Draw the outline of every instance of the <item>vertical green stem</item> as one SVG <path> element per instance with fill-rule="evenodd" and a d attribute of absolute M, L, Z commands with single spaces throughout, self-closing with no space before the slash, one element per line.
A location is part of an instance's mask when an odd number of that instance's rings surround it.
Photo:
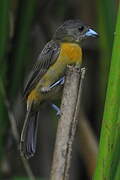
<path fill-rule="evenodd" d="M 9 31 L 9 15 L 10 1 L 8 0 L 1 0 L 0 3 L 0 159 L 1 159 L 3 151 L 3 139 L 5 132 L 7 121 L 7 114 L 6 109 L 4 103 L 4 99 L 2 85 L 4 81 L 4 84 L 6 79 L 5 74 L 6 66 L 5 59 L 5 55 L 7 47 L 7 42 Z"/>
<path fill-rule="evenodd" d="M 117 21 L 116 29 L 113 48 L 111 64 L 109 78 L 107 92 L 105 106 L 104 112 L 103 119 L 101 134 L 99 152 L 97 166 L 95 173 L 94 179 L 97 180 L 101 180 L 105 179 L 109 180 L 113 180 L 116 170 L 116 168 L 119 158 L 118 144 L 120 140 L 120 135 L 119 131 L 120 121 L 118 118 L 118 114 L 120 106 L 120 8 L 119 6 Z"/>
<path fill-rule="evenodd" d="M 120 108 L 119 106 L 118 120 L 117 118 L 118 131 L 116 133 L 117 137 L 116 146 L 117 146 L 115 156 L 116 154 L 116 160 L 117 158 L 116 165 L 116 170 L 114 179 L 117 180 L 119 180 L 120 178 L 120 159 L 119 155 L 120 151 Z"/>
<path fill-rule="evenodd" d="M 114 0 L 98 0 L 97 4 L 98 12 L 98 25 L 100 37 L 99 40 L 100 44 L 100 48 L 101 52 L 100 57 L 100 92 L 101 104 L 103 107 L 105 97 L 105 93 L 107 84 L 109 70 L 110 64 L 111 55 L 113 42 L 113 36 L 115 21 L 115 4 Z M 105 78 L 102 78 L 103 77 Z"/>
<path fill-rule="evenodd" d="M 20 87 L 23 79 L 23 74 L 24 68 L 23 70 L 24 62 L 25 61 L 26 61 L 27 48 L 27 44 L 29 36 L 30 27 L 34 13 L 36 2 L 36 0 L 25 0 L 27 1 L 21 0 L 23 1 L 20 1 L 21 6 L 20 7 L 20 15 L 18 20 L 19 22 L 17 30 L 18 30 L 16 46 L 15 51 L 14 60 L 14 68 L 12 76 L 13 78 L 12 80 L 11 95 L 14 96 L 16 95 L 17 91 Z"/>
<path fill-rule="evenodd" d="M 114 180 L 119 180 L 120 178 L 120 159 L 118 164 L 116 173 L 115 178 Z"/>
<path fill-rule="evenodd" d="M 9 13 L 11 13 L 7 10 L 9 10 L 9 4 L 10 6 L 9 0 L 1 0 L 0 5 L 0 65 L 2 65 L 3 58 L 5 54 L 6 44 L 7 39 L 8 35 L 8 29 L 9 17 Z"/>

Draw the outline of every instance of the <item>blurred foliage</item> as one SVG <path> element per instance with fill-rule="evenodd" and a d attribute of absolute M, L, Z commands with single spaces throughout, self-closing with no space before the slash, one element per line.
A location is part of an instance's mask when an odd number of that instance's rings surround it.
<path fill-rule="evenodd" d="M 106 90 L 108 78 L 110 63 L 110 61 L 112 53 L 113 39 L 114 35 L 115 23 L 116 10 L 115 5 L 115 1 L 113 0 L 99 0 L 97 6 L 98 4 L 98 25 L 100 37 L 99 41 L 100 49 L 100 60 L 99 65 L 100 71 L 99 75 L 100 87 L 100 95 L 101 107 L 103 111 L 103 108 L 105 97 Z"/>
<path fill-rule="evenodd" d="M 0 74 L 0 160 L 3 154 L 4 148 L 4 144 L 3 139 L 5 135 L 6 129 L 6 128 L 8 121 L 7 113 L 4 102 L 4 92 L 3 87 L 5 85 L 6 81 L 6 67 L 7 69 L 6 61 L 5 56 L 6 58 L 6 51 L 8 47 L 7 43 L 9 32 L 9 14 L 10 4 L 9 0 L 1 0 L 0 5 L 0 69 L 1 67 Z M 3 84 L 4 81 L 4 85 Z"/>
<path fill-rule="evenodd" d="M 29 178 L 23 177 L 17 177 L 13 178 L 13 180 L 31 180 Z M 36 178 L 36 180 L 45 180 L 47 179 L 41 178 Z"/>
<path fill-rule="evenodd" d="M 14 61 L 13 64 L 12 80 L 11 81 L 13 82 L 11 86 L 11 95 L 14 96 L 16 95 L 18 90 L 22 84 L 23 78 L 23 73 L 24 67 L 27 63 L 28 51 L 27 51 L 28 49 L 27 44 L 29 36 L 29 31 L 30 27 L 33 17 L 35 9 L 36 4 L 36 0 L 25 0 L 27 1 L 20 0 L 18 4 L 19 10 L 18 8 L 18 13 L 16 25 L 16 32 L 15 37 L 16 35 L 15 42 L 15 47 L 13 44 L 13 46 L 15 49 L 13 56 Z"/>

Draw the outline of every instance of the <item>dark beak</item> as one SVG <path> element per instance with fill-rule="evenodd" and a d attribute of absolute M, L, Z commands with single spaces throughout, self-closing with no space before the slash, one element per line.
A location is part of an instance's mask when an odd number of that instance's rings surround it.
<path fill-rule="evenodd" d="M 86 37 L 97 37 L 95 38 L 99 37 L 98 33 L 97 33 L 93 30 L 92 29 L 88 29 L 88 30 L 85 34 Z"/>

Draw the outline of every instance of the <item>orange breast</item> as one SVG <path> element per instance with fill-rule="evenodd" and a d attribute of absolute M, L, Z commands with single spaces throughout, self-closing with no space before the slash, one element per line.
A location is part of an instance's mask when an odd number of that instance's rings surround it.
<path fill-rule="evenodd" d="M 69 60 L 73 62 L 77 62 L 81 60 L 82 58 L 82 51 L 81 47 L 77 44 L 73 43 L 62 43 L 61 46 L 61 55 L 63 56 L 67 56 Z"/>

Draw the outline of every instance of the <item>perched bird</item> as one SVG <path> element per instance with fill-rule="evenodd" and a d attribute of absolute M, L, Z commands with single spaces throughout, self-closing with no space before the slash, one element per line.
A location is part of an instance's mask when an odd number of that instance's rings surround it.
<path fill-rule="evenodd" d="M 62 87 L 64 83 L 64 76 L 66 69 L 67 65 L 75 64 L 79 67 L 82 62 L 82 56 L 81 41 L 89 37 L 97 37 L 98 35 L 96 32 L 89 28 L 89 26 L 85 25 L 79 20 L 68 20 L 63 23 L 55 32 L 51 41 L 47 43 L 42 51 L 39 56 L 34 66 L 29 75 L 24 91 L 24 96 L 26 100 L 27 104 L 27 109 L 26 116 L 23 127 L 21 135 L 20 144 L 20 150 L 23 155 L 27 158 L 29 158 L 33 156 L 35 152 L 36 148 L 36 144 L 37 134 L 38 123 L 39 107 L 44 101 L 51 100 L 58 98 Z M 57 110 L 57 106 L 53 104 L 52 106 Z"/>

